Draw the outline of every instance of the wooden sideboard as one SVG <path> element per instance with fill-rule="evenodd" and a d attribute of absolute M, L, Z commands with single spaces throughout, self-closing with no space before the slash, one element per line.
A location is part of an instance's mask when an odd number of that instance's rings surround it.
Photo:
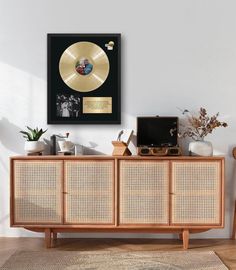
<path fill-rule="evenodd" d="M 29 230 L 39 232 L 45 232 L 46 247 L 51 247 L 52 241 L 61 232 L 117 232 L 136 233 L 140 232 L 151 233 L 178 233 L 183 240 L 183 248 L 188 249 L 189 234 L 201 232 L 214 228 L 224 228 L 224 157 L 151 157 L 131 156 L 127 157 L 101 156 L 42 156 L 32 157 L 20 156 L 11 158 L 11 197 L 10 201 L 11 227 L 22 227 Z"/>

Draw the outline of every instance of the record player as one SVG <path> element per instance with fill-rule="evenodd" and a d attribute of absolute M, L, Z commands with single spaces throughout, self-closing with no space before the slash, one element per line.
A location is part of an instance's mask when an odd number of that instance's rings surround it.
<path fill-rule="evenodd" d="M 137 117 L 137 145 L 138 155 L 149 156 L 176 156 L 181 155 L 181 151 L 178 145 L 178 117 L 165 117 L 156 116 L 152 117 Z"/>

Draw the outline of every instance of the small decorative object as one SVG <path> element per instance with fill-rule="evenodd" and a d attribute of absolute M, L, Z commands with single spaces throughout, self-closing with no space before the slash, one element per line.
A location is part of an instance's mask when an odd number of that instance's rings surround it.
<path fill-rule="evenodd" d="M 61 154 L 69 155 L 72 154 L 72 149 L 73 151 L 75 144 L 70 141 L 66 140 L 64 141 L 60 140 L 62 141 L 58 141 L 59 146 L 60 150 L 58 153 Z"/>
<path fill-rule="evenodd" d="M 121 130 L 119 133 L 116 141 L 112 141 L 114 148 L 112 155 L 115 156 L 128 156 L 132 155 L 132 154 L 128 148 L 128 146 L 131 140 L 133 134 L 133 130 L 129 130 L 129 129 L 127 130 Z M 121 138 L 123 139 L 121 142 Z"/>
<path fill-rule="evenodd" d="M 65 136 L 59 134 L 55 134 L 51 135 L 50 140 L 51 141 L 50 152 L 51 155 L 56 155 L 57 153 L 57 138 L 66 139 L 68 139 L 69 135 L 68 131 Z"/>
<path fill-rule="evenodd" d="M 192 114 L 187 110 L 182 111 L 182 114 L 187 115 L 187 119 L 188 125 L 179 135 L 181 136 L 179 137 L 189 137 L 193 139 L 194 141 L 189 144 L 189 153 L 190 155 L 199 156 L 212 156 L 213 154 L 213 148 L 211 142 L 205 141 L 205 137 L 215 129 L 219 127 L 226 127 L 228 126 L 226 122 L 221 122 L 217 119 L 219 115 L 219 113 L 216 114 L 212 116 L 209 116 L 205 108 L 200 108 L 199 113 L 196 115 Z"/>
<path fill-rule="evenodd" d="M 25 143 L 25 145 L 24 149 L 28 154 L 29 155 L 40 155 L 44 149 L 44 143 L 41 141 L 39 141 L 40 137 L 48 130 L 37 129 L 39 128 L 37 127 L 34 129 L 31 128 L 27 126 L 28 131 L 20 131 L 20 133 L 22 133 L 24 138 L 28 139 L 27 140 Z"/>
<path fill-rule="evenodd" d="M 77 156 L 83 155 L 83 146 L 79 144 L 75 144 L 74 149 L 74 155 Z"/>
<path fill-rule="evenodd" d="M 120 65 L 121 59 L 120 54 L 121 34 L 48 34 L 48 124 L 120 124 L 120 84 Z"/>

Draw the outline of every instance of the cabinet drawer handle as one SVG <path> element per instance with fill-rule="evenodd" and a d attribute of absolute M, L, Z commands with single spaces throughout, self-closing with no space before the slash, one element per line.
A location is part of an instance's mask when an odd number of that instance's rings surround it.
<path fill-rule="evenodd" d="M 68 194 L 68 192 L 61 192 L 64 194 Z"/>

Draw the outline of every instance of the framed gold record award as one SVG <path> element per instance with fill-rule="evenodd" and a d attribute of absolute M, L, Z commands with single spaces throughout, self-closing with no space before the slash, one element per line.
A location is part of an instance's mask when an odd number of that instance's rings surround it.
<path fill-rule="evenodd" d="M 120 114 L 121 91 L 120 87 L 121 83 L 120 72 L 121 59 L 120 55 L 121 43 L 121 34 L 48 34 L 48 124 L 120 124 L 121 119 Z"/>

